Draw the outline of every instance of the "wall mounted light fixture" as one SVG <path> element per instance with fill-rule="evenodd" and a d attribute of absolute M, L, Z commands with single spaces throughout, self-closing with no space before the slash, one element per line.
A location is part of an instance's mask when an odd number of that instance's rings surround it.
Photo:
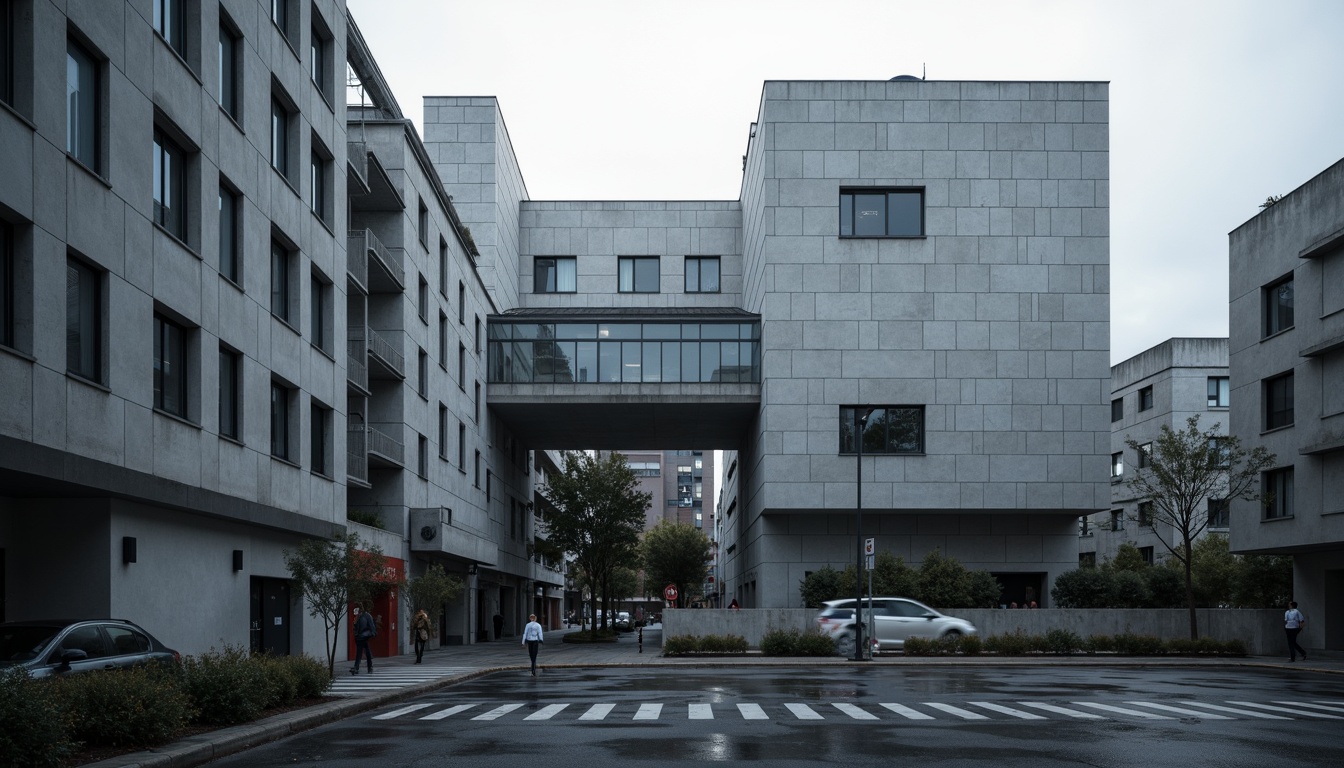
<path fill-rule="evenodd" d="M 233 567 L 233 571 L 237 572 L 243 570 L 243 550 L 239 549 L 234 549 L 232 555 Z"/>
<path fill-rule="evenodd" d="M 122 550 L 123 564 L 131 564 L 137 562 L 137 541 L 136 537 L 124 536 L 122 542 Z"/>

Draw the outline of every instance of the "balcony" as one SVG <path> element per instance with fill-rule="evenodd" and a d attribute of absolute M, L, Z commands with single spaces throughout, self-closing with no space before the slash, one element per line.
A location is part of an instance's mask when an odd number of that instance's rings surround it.
<path fill-rule="evenodd" d="M 349 387 L 365 397 L 370 396 L 368 369 L 366 361 L 367 353 L 367 345 L 364 341 L 362 337 L 358 340 L 347 340 L 347 382 Z"/>
<path fill-rule="evenodd" d="M 498 562 L 498 548 L 485 533 L 461 519 L 454 520 L 453 509 L 444 507 L 410 508 L 410 550 L 419 553 L 436 553 L 475 563 L 493 566 Z"/>
<path fill-rule="evenodd" d="M 351 356 L 355 356 L 357 348 L 368 352 L 366 378 L 385 380 L 405 380 L 405 357 L 384 335 L 364 325 L 351 325 L 348 329 L 348 346 Z M 361 353 L 360 358 L 365 359 Z"/>
<path fill-rule="evenodd" d="M 367 452 L 370 465 L 386 468 L 405 468 L 405 453 L 404 444 L 373 425 L 365 427 L 367 435 Z M 400 424 L 381 424 L 380 426 L 389 431 L 393 431 L 401 428 Z"/>
<path fill-rule="evenodd" d="M 370 193 L 368 170 L 368 156 L 367 145 L 362 142 L 347 142 L 347 156 L 348 194 L 352 196 L 362 196 Z"/>
<path fill-rule="evenodd" d="M 405 287 L 404 262 L 404 249 L 386 247 L 372 231 L 367 229 L 348 231 L 347 249 L 350 255 L 358 253 L 367 259 L 366 266 L 367 277 L 364 283 L 370 293 L 402 293 Z"/>
<path fill-rule="evenodd" d="M 369 487 L 368 475 L 367 442 L 366 428 L 361 427 L 347 429 L 347 476 L 349 480 L 365 487 Z"/>
<path fill-rule="evenodd" d="M 368 294 L 368 247 L 366 241 L 367 230 L 348 231 L 347 240 L 347 273 L 349 280 L 358 292 Z"/>

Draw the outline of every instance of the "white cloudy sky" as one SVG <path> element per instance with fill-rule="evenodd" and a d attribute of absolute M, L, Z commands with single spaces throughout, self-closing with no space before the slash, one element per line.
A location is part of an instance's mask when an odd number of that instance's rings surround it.
<path fill-rule="evenodd" d="M 1255 215 L 1266 195 L 1287 193 L 1344 156 L 1344 3 L 1339 0 L 1078 1 L 816 0 L 568 0 L 348 0 L 348 4 L 403 109 L 418 125 L 424 95 L 492 95 L 498 97 L 532 199 L 737 199 L 749 125 L 756 117 L 763 81 L 785 79 L 885 79 L 926 69 L 930 80 L 1102 80 L 1110 82 L 1111 168 L 1112 362 L 1121 361 L 1172 336 L 1227 335 L 1227 233 Z"/>

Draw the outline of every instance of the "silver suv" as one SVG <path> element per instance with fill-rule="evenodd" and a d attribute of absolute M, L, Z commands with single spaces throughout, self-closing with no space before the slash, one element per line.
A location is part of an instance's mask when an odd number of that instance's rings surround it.
<path fill-rule="evenodd" d="M 98 670 L 107 670 L 153 664 L 171 665 L 181 661 L 178 652 L 167 647 L 143 629 L 129 621 L 113 619 L 79 621 L 71 620 L 25 621 L 0 624 L 0 672 L 14 666 L 23 666 L 34 678 Z"/>
<path fill-rule="evenodd" d="M 892 649 L 901 648 L 908 637 L 931 638 L 976 634 L 977 630 L 969 621 L 944 615 L 914 600 L 895 597 L 872 597 L 873 618 L 872 625 L 877 646 Z M 845 656 L 853 656 L 855 639 L 854 616 L 854 599 L 828 600 L 816 618 L 820 630 L 834 639 L 839 653 Z M 866 616 L 868 608 L 868 599 L 864 598 L 862 612 Z"/>

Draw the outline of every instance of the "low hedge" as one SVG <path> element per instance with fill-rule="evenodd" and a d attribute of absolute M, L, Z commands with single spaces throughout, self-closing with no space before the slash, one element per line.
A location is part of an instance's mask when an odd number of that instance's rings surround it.
<path fill-rule="evenodd" d="M 46 681 L 32 679 L 27 670 L 22 668 L 12 668 L 0 673 L 0 731 L 0 765 L 28 767 L 59 766 L 79 748 L 69 731 L 67 714 L 55 697 Z"/>
<path fill-rule="evenodd" d="M 663 648 L 663 656 L 695 655 L 699 654 L 710 655 L 745 654 L 748 647 L 746 638 L 736 635 L 679 635 L 665 638 Z"/>
<path fill-rule="evenodd" d="M 801 631 L 795 628 L 786 630 L 780 629 L 769 630 L 763 637 L 760 646 L 762 655 L 780 657 L 807 657 L 836 655 L 836 647 L 833 639 L 813 626 L 806 631 Z"/>
<path fill-rule="evenodd" d="M 905 641 L 903 652 L 910 656 L 977 655 L 983 652 L 1003 656 L 1056 655 L 1111 653 L 1122 656 L 1219 656 L 1243 657 L 1249 654 L 1245 642 L 1239 639 L 1224 641 L 1206 637 L 1197 640 L 1181 639 L 1164 640 L 1153 636 L 1124 633 L 1115 636 L 1093 635 L 1084 639 L 1072 631 L 1056 629 L 1041 635 L 1029 635 L 1019 631 L 982 637 L 972 635 L 937 639 L 910 638 Z"/>
<path fill-rule="evenodd" d="M 53 698 L 68 716 L 68 736 L 86 746 L 109 747 L 150 747 L 171 741 L 187 726 L 194 714 L 192 701 L 183 689 L 177 670 L 144 667 L 119 671 L 114 674 L 79 674 L 56 678 L 47 683 Z"/>

